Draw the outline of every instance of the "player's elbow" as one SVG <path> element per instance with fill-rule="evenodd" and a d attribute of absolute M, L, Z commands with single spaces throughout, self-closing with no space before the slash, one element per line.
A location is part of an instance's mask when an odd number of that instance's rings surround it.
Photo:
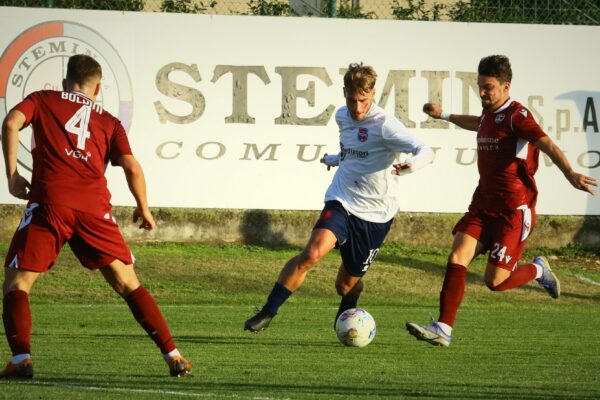
<path fill-rule="evenodd" d="M 12 110 L 6 117 L 3 122 L 2 127 L 2 133 L 13 132 L 19 132 L 24 125 L 25 119 L 24 115 L 20 112 L 16 110 Z"/>
<path fill-rule="evenodd" d="M 137 160 L 131 155 L 121 157 L 120 164 L 124 171 L 127 176 L 138 176 L 143 174 L 141 166 Z"/>

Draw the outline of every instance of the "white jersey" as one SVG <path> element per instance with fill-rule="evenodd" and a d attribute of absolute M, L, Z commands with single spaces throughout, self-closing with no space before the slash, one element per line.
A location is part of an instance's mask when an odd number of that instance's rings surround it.
<path fill-rule="evenodd" d="M 383 223 L 393 218 L 399 209 L 397 199 L 398 181 L 402 178 L 391 174 L 391 166 L 396 160 L 398 153 L 413 153 L 412 157 L 404 161 L 412 163 L 413 171 L 433 161 L 433 151 L 414 135 L 395 117 L 387 115 L 381 107 L 373 103 L 365 118 L 361 121 L 355 121 L 351 116 L 346 106 L 340 107 L 335 116 L 340 131 L 340 163 L 332 182 L 325 195 L 325 201 L 338 200 L 348 212 L 365 221 Z"/>

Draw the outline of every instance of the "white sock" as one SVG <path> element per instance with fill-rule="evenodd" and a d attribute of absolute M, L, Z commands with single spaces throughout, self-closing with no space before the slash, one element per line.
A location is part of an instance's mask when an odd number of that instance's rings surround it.
<path fill-rule="evenodd" d="M 537 264 L 538 263 L 533 263 L 533 264 L 536 268 L 536 275 L 535 279 L 539 279 L 542 276 L 543 272 L 543 267 Z"/>
<path fill-rule="evenodd" d="M 171 359 L 172 357 L 177 356 L 181 356 L 180 351 L 179 353 L 178 349 L 174 349 L 174 350 L 166 354 L 163 354 L 163 357 L 165 361 L 167 361 Z"/>
<path fill-rule="evenodd" d="M 452 327 L 445 323 L 441 322 L 437 322 L 438 327 L 443 331 L 446 335 L 451 336 L 452 331 Z"/>
<path fill-rule="evenodd" d="M 16 355 L 11 358 L 11 363 L 14 364 L 18 364 L 27 359 L 29 359 L 31 358 L 30 354 L 24 353 L 25 354 L 20 354 Z"/>

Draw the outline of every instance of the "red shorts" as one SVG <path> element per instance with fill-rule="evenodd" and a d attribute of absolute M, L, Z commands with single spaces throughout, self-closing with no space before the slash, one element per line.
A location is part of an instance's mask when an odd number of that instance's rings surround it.
<path fill-rule="evenodd" d="M 45 272 L 53 266 L 64 244 L 68 242 L 72 250 L 83 266 L 89 269 L 97 269 L 105 266 L 118 259 L 127 264 L 133 264 L 133 257 L 130 250 L 124 240 L 117 224 L 109 213 L 102 217 L 79 211 L 63 206 L 32 203 L 25 208 L 24 215 L 12 239 L 5 261 L 5 268 L 17 268 L 37 272 Z"/>
<path fill-rule="evenodd" d="M 498 213 L 488 213 L 472 204 L 468 212 L 462 217 L 453 229 L 453 233 L 461 232 L 473 237 L 483 244 L 489 253 L 488 262 L 498 267 L 512 271 L 516 268 L 517 263 L 521 258 L 527 237 L 533 232 L 536 217 L 534 209 L 523 206 L 516 210 Z"/>

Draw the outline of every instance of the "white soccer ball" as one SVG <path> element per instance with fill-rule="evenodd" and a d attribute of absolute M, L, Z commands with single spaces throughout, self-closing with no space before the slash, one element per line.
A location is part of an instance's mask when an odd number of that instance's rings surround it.
<path fill-rule="evenodd" d="M 338 317 L 335 328 L 337 336 L 341 343 L 347 346 L 360 347 L 365 347 L 374 339 L 376 332 L 376 324 L 374 318 L 365 310 L 361 308 L 353 308 L 345 311 Z"/>

